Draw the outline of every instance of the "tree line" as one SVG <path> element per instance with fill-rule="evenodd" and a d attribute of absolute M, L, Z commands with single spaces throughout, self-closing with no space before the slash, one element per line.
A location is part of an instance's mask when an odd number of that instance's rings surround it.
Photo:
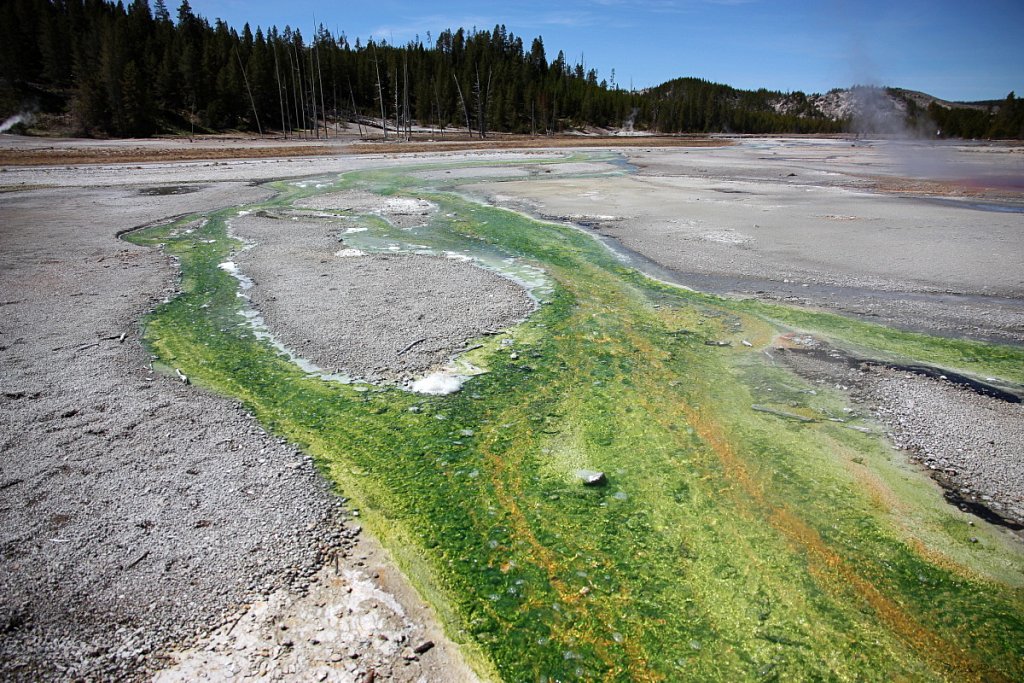
<path fill-rule="evenodd" d="M 975 139 L 981 138 L 994 139 L 1024 139 L 1024 103 L 1016 97 L 1015 92 L 1010 92 L 1005 100 L 998 102 L 988 102 L 984 108 L 976 108 L 944 107 L 934 102 L 927 107 L 927 117 L 937 137 Z"/>
<path fill-rule="evenodd" d="M 241 29 L 197 16 L 184 0 L 173 17 L 163 1 L 134 0 L 127 5 L 99 0 L 7 0 L 0 11 L 0 44 L 5 82 L 16 95 L 62 92 L 79 133 L 142 136 L 160 131 L 241 129 L 318 136 L 331 134 L 329 121 L 350 120 L 392 135 L 408 134 L 414 122 L 441 130 L 455 125 L 483 138 L 490 131 L 542 134 L 589 126 L 604 127 L 633 123 L 636 127 L 669 133 L 729 130 L 740 132 L 795 132 L 830 129 L 823 119 L 810 127 L 799 117 L 774 115 L 765 105 L 751 110 L 750 97 L 725 86 L 690 80 L 685 93 L 677 90 L 626 91 L 607 81 L 581 63 L 570 64 L 562 51 L 550 61 L 541 37 L 528 44 L 498 24 L 492 31 L 460 29 L 395 47 L 382 41 L 354 42 L 320 24 L 309 39 L 297 28 Z"/>
<path fill-rule="evenodd" d="M 69 112 L 77 132 L 88 135 L 144 136 L 159 132 L 242 130 L 320 137 L 333 135 L 333 127 L 343 120 L 374 129 L 374 135 L 409 137 L 415 124 L 442 132 L 454 126 L 481 138 L 492 132 L 547 134 L 582 128 L 625 126 L 665 133 L 840 133 L 845 122 L 830 120 L 809 106 L 803 93 L 788 93 L 785 113 L 772 106 L 784 96 L 771 90 L 745 91 L 697 79 L 680 79 L 640 92 L 620 88 L 613 77 L 599 80 L 597 70 L 569 62 L 561 51 L 550 61 L 540 36 L 528 44 L 499 24 L 491 30 L 448 30 L 397 46 L 374 40 L 350 42 L 345 33 L 318 24 L 308 38 L 299 28 L 237 29 L 196 15 L 186 0 L 172 14 L 163 0 L 133 0 L 127 4 L 105 0 L 5 0 L 0 7 L 0 108 L 12 112 L 25 99 L 34 99 L 41 108 Z"/>

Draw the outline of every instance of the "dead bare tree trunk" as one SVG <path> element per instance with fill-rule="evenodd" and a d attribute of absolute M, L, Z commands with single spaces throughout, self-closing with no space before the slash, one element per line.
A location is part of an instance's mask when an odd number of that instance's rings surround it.
<path fill-rule="evenodd" d="M 478 65 L 475 70 L 476 76 L 476 82 L 475 87 L 477 103 L 477 113 L 479 137 L 483 140 L 486 136 L 486 125 L 487 103 L 491 81 L 491 77 L 493 72 L 489 70 L 486 90 L 483 89 L 480 79 Z"/>
<path fill-rule="evenodd" d="M 364 136 L 359 115 L 354 97 L 354 90 L 351 82 L 351 78 L 349 76 L 348 80 L 353 117 L 356 121 L 361 140 Z"/>
<path fill-rule="evenodd" d="M 309 80 L 311 100 L 311 113 L 314 126 L 314 134 L 316 139 L 320 140 L 320 134 L 319 113 L 317 109 L 317 101 L 316 84 L 314 80 L 314 48 L 311 46 L 307 48 L 309 55 Z"/>
<path fill-rule="evenodd" d="M 380 104 L 381 114 L 381 124 L 383 131 L 385 142 L 387 139 L 387 124 L 381 79 L 380 76 L 379 61 L 376 55 L 376 44 L 374 44 L 374 61 L 376 72 L 378 91 L 378 96 Z"/>
<path fill-rule="evenodd" d="M 286 108 L 288 119 L 288 127 L 292 134 L 295 134 L 299 121 L 298 103 L 295 96 L 294 83 L 294 68 L 285 73 L 284 88 L 287 103 Z M 289 66 L 294 67 L 291 53 L 286 44 L 284 50 L 289 60 Z M 288 79 L 289 73 L 291 74 L 293 87 L 289 96 Z M 294 112 L 295 118 L 294 123 L 291 118 Z"/>
<path fill-rule="evenodd" d="M 472 138 L 472 128 L 470 124 L 470 119 L 467 105 L 464 97 L 457 77 L 453 73 L 453 78 L 455 81 L 457 88 L 458 95 L 463 107 L 468 135 Z"/>
<path fill-rule="evenodd" d="M 288 136 L 287 128 L 285 122 L 286 117 L 285 112 L 284 98 L 281 83 L 276 42 L 273 45 L 273 49 L 275 65 L 275 75 L 277 83 L 280 108 L 281 124 L 285 138 Z"/>
<path fill-rule="evenodd" d="M 485 137 L 484 129 L 482 96 L 478 65 L 475 69 L 475 84 L 474 88 L 476 97 L 478 133 L 480 140 Z"/>
<path fill-rule="evenodd" d="M 255 103 L 247 78 L 246 71 L 240 57 L 240 54 L 236 46 L 235 52 L 243 77 L 244 84 L 245 84 L 252 108 L 261 139 L 263 136 L 262 128 L 260 123 Z"/>
<path fill-rule="evenodd" d="M 407 55 L 403 59 L 403 115 L 405 127 L 405 133 L 406 141 L 411 140 L 411 129 L 408 94 L 408 74 Z"/>
<path fill-rule="evenodd" d="M 307 136 L 307 126 L 308 120 L 306 114 L 305 95 L 300 89 L 300 85 L 302 81 L 301 66 L 301 61 L 298 54 L 297 46 L 293 44 L 294 60 L 293 65 L 294 69 L 293 80 L 293 85 L 295 90 L 297 117 L 301 108 L 301 118 L 300 120 L 302 136 L 305 140 Z"/>
<path fill-rule="evenodd" d="M 399 106 L 398 75 L 398 70 L 396 65 L 394 77 L 394 95 L 395 117 L 396 131 L 395 129 L 396 139 L 400 140 L 401 136 L 400 119 L 400 114 L 401 110 Z"/>
<path fill-rule="evenodd" d="M 321 65 L 319 58 L 318 42 L 315 39 L 314 47 L 317 69 L 321 107 L 321 112 L 324 125 L 324 134 L 326 140 L 329 137 L 323 89 Z"/>
<path fill-rule="evenodd" d="M 336 126 L 336 138 L 340 136 L 340 125 L 339 112 L 337 100 L 337 79 L 338 63 L 337 59 L 339 44 L 337 40 L 332 33 L 332 52 L 336 58 L 333 60 L 331 77 L 332 79 L 332 87 L 334 91 L 334 114 Z M 336 26 L 335 33 L 342 35 L 337 25 Z M 355 111 L 352 115 L 355 116 Z"/>
<path fill-rule="evenodd" d="M 444 126 L 443 117 L 439 97 L 438 84 L 435 79 L 434 84 L 435 101 L 437 108 L 437 118 L 440 135 L 443 139 L 444 131 Z"/>
<path fill-rule="evenodd" d="M 406 140 L 411 142 L 411 121 L 408 90 L 409 86 L 408 71 L 408 61 L 406 56 L 403 66 L 404 85 L 403 100 L 403 106 L 406 130 Z"/>
<path fill-rule="evenodd" d="M 335 133 L 336 139 L 340 134 L 340 123 L 338 114 L 337 93 L 337 89 L 335 69 L 332 68 L 332 72 L 331 76 L 332 80 L 332 98 L 333 104 L 332 111 L 335 122 Z"/>

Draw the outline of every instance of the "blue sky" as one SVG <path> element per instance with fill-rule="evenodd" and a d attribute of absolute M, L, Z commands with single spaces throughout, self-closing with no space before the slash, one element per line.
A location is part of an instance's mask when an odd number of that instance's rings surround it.
<path fill-rule="evenodd" d="M 695 76 L 740 87 L 819 92 L 860 82 L 917 89 L 950 100 L 997 99 L 1012 91 L 1024 96 L 1024 0 L 907 0 L 819 0 L 628 0 L 491 2 L 487 0 L 446 2 L 379 0 L 356 2 L 241 0 L 189 0 L 194 12 L 212 21 L 219 17 L 238 29 L 247 21 L 253 26 L 291 25 L 310 35 L 314 20 L 346 33 L 351 41 L 373 37 L 398 43 L 457 27 L 488 29 L 502 23 L 528 45 L 534 36 L 542 36 L 550 60 L 563 49 L 569 62 L 597 69 L 601 78 L 610 78 L 612 68 L 621 87 L 654 85 L 678 76 Z M 164 1 L 175 15 L 179 0 Z"/>

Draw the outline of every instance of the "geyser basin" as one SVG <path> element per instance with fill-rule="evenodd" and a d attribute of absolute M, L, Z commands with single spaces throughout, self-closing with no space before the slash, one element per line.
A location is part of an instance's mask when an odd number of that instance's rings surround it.
<path fill-rule="evenodd" d="M 269 428 L 306 448 L 362 511 L 367 525 L 380 537 L 484 672 L 510 680 L 747 680 L 760 678 L 1013 680 L 1024 676 L 1024 568 L 1019 541 L 948 506 L 936 486 L 877 435 L 878 425 L 837 390 L 809 384 L 767 356 L 780 333 L 799 326 L 871 353 L 964 369 L 1021 383 L 1024 352 L 1014 348 L 912 335 L 823 314 L 705 296 L 648 280 L 582 232 L 474 203 L 444 191 L 441 180 L 396 169 L 347 174 L 336 183 L 276 184 L 277 201 L 248 209 L 285 211 L 304 195 L 350 189 L 415 198 L 438 206 L 430 227 L 403 237 L 369 216 L 356 221 L 371 230 L 342 237 L 356 248 L 442 249 L 535 265 L 550 277 L 548 304 L 505 334 L 482 337 L 470 356 L 489 370 L 452 395 L 424 396 L 385 386 L 365 390 L 310 378 L 240 322 L 236 281 L 217 265 L 232 258 L 223 211 L 191 235 L 151 229 L 132 237 L 181 257 L 184 295 L 160 308 L 147 325 L 148 342 L 197 382 L 241 399 Z M 577 475 L 580 470 L 605 473 L 607 485 L 587 487 Z"/>

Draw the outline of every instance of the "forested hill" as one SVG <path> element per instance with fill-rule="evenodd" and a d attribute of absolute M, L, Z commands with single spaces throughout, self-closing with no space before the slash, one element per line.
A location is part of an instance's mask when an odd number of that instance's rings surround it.
<path fill-rule="evenodd" d="M 850 126 L 850 118 L 826 114 L 804 93 L 745 91 L 696 79 L 679 79 L 642 92 L 626 91 L 582 64 L 570 64 L 561 51 L 551 60 L 540 37 L 526 43 L 500 25 L 489 31 L 448 31 L 400 46 L 371 41 L 363 44 L 319 27 L 310 40 L 297 28 L 237 29 L 195 15 L 186 0 L 172 14 L 162 0 L 112 4 L 103 0 L 5 0 L 0 5 L 0 116 L 5 119 L 26 109 L 70 132 L 89 135 L 144 136 L 159 132 L 243 130 L 319 133 L 330 123 L 347 120 L 375 126 L 378 136 L 384 119 L 392 132 L 417 126 L 470 128 L 479 137 L 493 131 L 543 134 L 585 128 L 632 128 L 654 132 L 815 133 L 839 132 Z M 997 109 L 972 114 L 972 129 L 983 128 Z"/>

